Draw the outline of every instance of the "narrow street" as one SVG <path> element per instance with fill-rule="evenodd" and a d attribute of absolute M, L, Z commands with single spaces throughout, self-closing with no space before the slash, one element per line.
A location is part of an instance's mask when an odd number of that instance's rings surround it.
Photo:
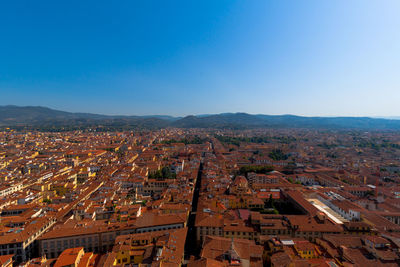
<path fill-rule="evenodd" d="M 189 259 L 190 255 L 194 255 L 198 256 L 199 252 L 200 252 L 196 245 L 196 234 L 195 227 L 194 227 L 198 201 L 201 184 L 201 179 L 203 167 L 203 160 L 204 156 L 203 154 L 202 159 L 199 168 L 198 174 L 195 185 L 192 203 L 192 207 L 187 224 L 188 230 L 187 236 L 185 244 L 185 260 Z"/>

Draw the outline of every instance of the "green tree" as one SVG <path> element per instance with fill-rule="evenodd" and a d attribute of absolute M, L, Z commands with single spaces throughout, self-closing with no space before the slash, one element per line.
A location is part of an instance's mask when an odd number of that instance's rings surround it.
<path fill-rule="evenodd" d="M 288 159 L 288 155 L 283 153 L 281 149 L 276 149 L 272 150 L 269 154 L 269 157 L 274 160 L 277 161 L 287 160 Z"/>

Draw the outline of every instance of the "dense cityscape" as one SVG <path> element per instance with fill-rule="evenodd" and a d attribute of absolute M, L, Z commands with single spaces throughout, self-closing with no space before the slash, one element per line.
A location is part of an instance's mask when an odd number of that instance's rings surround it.
<path fill-rule="evenodd" d="M 400 138 L 397 132 L 379 131 L 288 129 L 263 129 L 241 130 L 167 128 L 158 130 L 144 130 L 117 132 L 75 131 L 60 132 L 20 131 L 5 128 L 0 134 L 0 204 L 1 210 L 0 263 L 5 266 L 288 266 L 397 266 L 400 262 L 400 165 Z"/>
<path fill-rule="evenodd" d="M 273 1 L 203 0 L 144 1 L 52 0 L 0 1 L 0 152 L 0 267 L 400 267 L 400 0 Z"/>

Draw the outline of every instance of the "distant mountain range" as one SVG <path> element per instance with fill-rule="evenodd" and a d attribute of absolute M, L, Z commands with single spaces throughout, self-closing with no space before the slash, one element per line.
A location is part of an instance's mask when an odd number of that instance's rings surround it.
<path fill-rule="evenodd" d="M 245 113 L 229 113 L 180 117 L 175 117 L 162 115 L 140 116 L 119 116 L 103 115 L 87 113 L 74 113 L 50 109 L 51 108 L 28 106 L 24 107 L 16 106 L 0 106 L 0 126 L 6 127 L 42 129 L 70 129 L 90 127 L 102 127 L 105 129 L 115 129 L 152 128 L 179 127 L 177 128 L 230 128 L 234 129 L 251 128 L 287 128 L 342 129 L 377 130 L 400 130 L 400 120 L 392 119 L 361 117 L 306 117 L 290 115 L 253 115 Z"/>
<path fill-rule="evenodd" d="M 377 117 L 373 117 L 376 118 L 387 119 L 396 120 L 400 120 L 400 116 L 379 116 Z"/>

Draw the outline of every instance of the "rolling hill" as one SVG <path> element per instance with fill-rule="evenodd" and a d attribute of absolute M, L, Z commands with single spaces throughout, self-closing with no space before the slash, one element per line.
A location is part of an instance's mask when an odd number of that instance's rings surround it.
<path fill-rule="evenodd" d="M 359 117 L 306 117 L 291 115 L 255 115 L 244 113 L 229 113 L 193 116 L 195 115 L 187 116 L 182 118 L 162 115 L 136 116 L 115 116 L 86 113 L 74 113 L 56 110 L 44 107 L 24 106 L 26 107 L 12 106 L 0 106 L 0 126 L 6 127 L 47 128 L 67 127 L 72 128 L 98 127 L 99 126 L 112 129 L 155 128 L 175 127 L 182 128 L 230 128 L 234 129 L 249 128 L 280 128 L 343 129 L 376 130 L 400 130 L 400 120 L 379 118 Z"/>

